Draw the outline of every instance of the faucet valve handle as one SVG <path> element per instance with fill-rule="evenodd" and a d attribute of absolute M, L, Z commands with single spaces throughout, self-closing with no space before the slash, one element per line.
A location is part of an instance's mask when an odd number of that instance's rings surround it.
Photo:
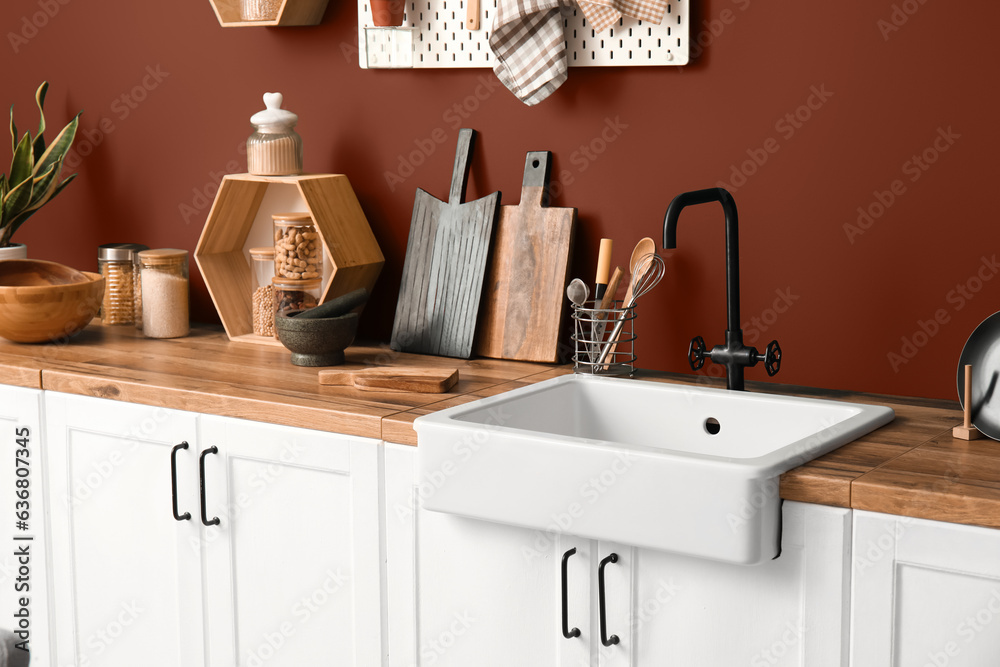
<path fill-rule="evenodd" d="M 764 354 L 758 356 L 758 360 L 763 361 L 765 369 L 768 375 L 772 377 L 777 374 L 780 369 L 782 353 L 780 346 L 777 340 L 772 340 L 767 346 Z"/>
<path fill-rule="evenodd" d="M 688 356 L 689 365 L 693 371 L 699 371 L 704 365 L 707 348 L 704 340 L 701 336 L 697 336 L 691 340 L 689 345 Z"/>

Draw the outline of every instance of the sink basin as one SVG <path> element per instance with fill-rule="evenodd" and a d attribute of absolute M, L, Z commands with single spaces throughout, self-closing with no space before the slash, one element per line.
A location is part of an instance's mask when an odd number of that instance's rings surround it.
<path fill-rule="evenodd" d="M 534 529 L 663 550 L 732 563 L 757 564 L 776 557 L 780 551 L 780 474 L 852 441 L 894 419 L 894 412 L 886 407 L 635 380 L 568 375 L 416 419 L 422 504 L 426 509 Z"/>

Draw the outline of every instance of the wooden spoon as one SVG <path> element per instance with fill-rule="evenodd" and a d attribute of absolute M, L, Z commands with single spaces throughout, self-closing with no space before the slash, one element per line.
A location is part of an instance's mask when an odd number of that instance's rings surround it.
<path fill-rule="evenodd" d="M 644 256 L 656 253 L 656 244 L 651 238 L 647 237 L 640 240 L 635 247 L 630 259 L 630 270 L 631 274 L 628 286 L 623 301 L 623 305 L 627 305 L 631 302 L 636 284 L 642 277 L 642 275 L 649 267 L 648 261 L 644 266 L 639 266 L 641 260 Z M 609 340 L 608 344 L 610 348 L 605 356 L 605 360 L 614 360 L 614 355 L 617 345 L 617 336 L 614 340 Z"/>

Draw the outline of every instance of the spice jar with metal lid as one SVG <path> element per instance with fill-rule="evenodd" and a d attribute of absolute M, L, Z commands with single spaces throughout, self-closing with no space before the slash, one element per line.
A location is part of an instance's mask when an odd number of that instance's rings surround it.
<path fill-rule="evenodd" d="M 273 287 L 270 280 L 274 277 L 274 247 L 264 247 L 260 248 L 251 248 L 249 252 L 251 257 L 252 321 L 253 334 L 271 337 L 275 336 L 274 323 L 274 306 Z"/>
<path fill-rule="evenodd" d="M 279 93 L 268 93 L 263 96 L 266 109 L 253 115 L 251 121 L 255 131 L 247 140 L 247 156 L 248 170 L 251 174 L 269 176 L 296 175 L 302 173 L 303 165 L 303 146 L 301 138 L 294 129 L 298 122 L 298 115 L 280 108 L 284 97 Z"/>
<path fill-rule="evenodd" d="M 272 280 L 275 318 L 280 313 L 311 308 L 319 304 L 321 289 L 321 280 L 298 280 L 274 277 Z"/>
<path fill-rule="evenodd" d="M 105 278 L 105 289 L 100 315 L 105 325 L 130 325 L 134 323 L 135 311 L 135 254 L 143 250 L 147 250 L 149 246 L 127 243 L 114 243 L 98 246 L 98 263 L 99 271 Z"/>
<path fill-rule="evenodd" d="M 323 245 L 310 213 L 279 213 L 272 215 L 274 226 L 274 275 L 277 277 L 303 280 L 322 279 L 323 257 L 322 251 Z"/>
<path fill-rule="evenodd" d="M 188 251 L 179 249 L 144 250 L 138 254 L 141 276 L 142 316 L 142 328 L 145 335 L 152 338 L 173 338 L 185 336 L 190 332 L 189 315 L 189 292 Z"/>

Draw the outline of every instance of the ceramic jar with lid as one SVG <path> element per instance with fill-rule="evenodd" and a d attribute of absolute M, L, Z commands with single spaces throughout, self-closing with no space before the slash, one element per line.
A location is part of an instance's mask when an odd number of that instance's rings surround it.
<path fill-rule="evenodd" d="M 142 322 L 142 331 L 148 338 L 173 338 L 185 336 L 190 332 L 189 313 L 189 294 L 188 251 L 179 249 L 157 249 L 138 252 L 141 276 Z"/>
<path fill-rule="evenodd" d="M 280 108 L 284 97 L 279 93 L 267 93 L 263 97 L 267 109 L 252 115 L 251 122 L 255 131 L 247 140 L 247 152 L 248 172 L 254 175 L 275 176 L 296 175 L 302 173 L 303 165 L 303 146 L 301 138 L 294 129 L 298 122 L 298 115 Z"/>
<path fill-rule="evenodd" d="M 100 315 L 105 325 L 132 325 L 135 321 L 135 289 L 137 282 L 135 276 L 137 269 L 135 265 L 135 255 L 140 251 L 149 249 L 146 245 L 127 243 L 112 243 L 99 246 L 98 253 L 98 270 L 105 279 L 105 289 Z"/>

